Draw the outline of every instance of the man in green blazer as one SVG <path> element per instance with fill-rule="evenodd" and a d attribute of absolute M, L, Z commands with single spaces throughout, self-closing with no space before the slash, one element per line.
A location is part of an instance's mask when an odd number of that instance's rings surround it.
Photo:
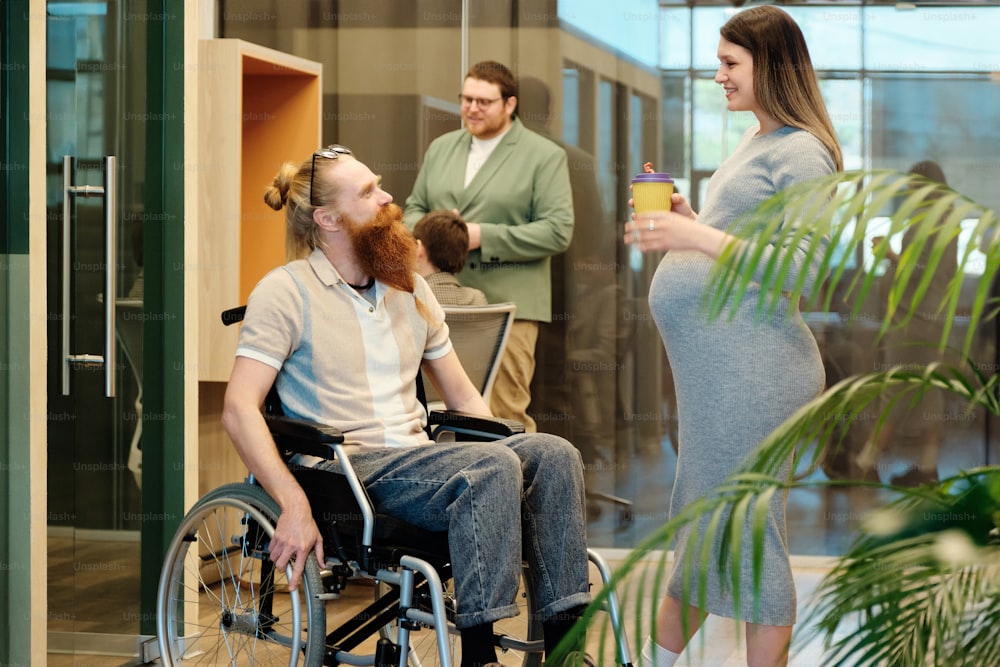
<path fill-rule="evenodd" d="M 557 144 L 526 128 L 516 116 L 518 82 L 507 67 L 491 60 L 472 65 L 465 79 L 460 97 L 464 127 L 433 140 L 426 153 L 411 194 L 406 201 L 404 223 L 411 228 L 426 212 L 437 209 L 455 210 L 469 223 L 470 253 L 460 277 L 462 284 L 482 290 L 491 302 L 513 301 L 517 307 L 515 324 L 492 392 L 491 409 L 496 416 L 522 421 L 529 432 L 535 430 L 534 420 L 527 414 L 539 323 L 552 321 L 550 258 L 566 250 L 572 238 L 574 214 L 566 152 Z"/>

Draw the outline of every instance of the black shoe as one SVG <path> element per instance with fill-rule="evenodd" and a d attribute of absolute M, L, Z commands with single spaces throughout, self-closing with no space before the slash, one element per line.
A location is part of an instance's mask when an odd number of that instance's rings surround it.
<path fill-rule="evenodd" d="M 912 468 L 905 473 L 901 475 L 892 476 L 890 480 L 892 485 L 906 487 L 915 487 L 924 485 L 935 484 L 939 481 L 937 471 L 926 472 L 918 468 Z"/>
<path fill-rule="evenodd" d="M 857 481 L 872 482 L 880 482 L 880 478 L 877 471 L 874 467 L 868 468 L 863 468 L 857 465 L 853 474 L 852 479 Z"/>
<path fill-rule="evenodd" d="M 872 466 L 864 467 L 857 462 L 857 452 L 849 451 L 846 447 L 837 446 L 826 451 L 821 462 L 821 467 L 829 480 L 846 480 L 872 482 L 880 482 L 877 470 Z"/>

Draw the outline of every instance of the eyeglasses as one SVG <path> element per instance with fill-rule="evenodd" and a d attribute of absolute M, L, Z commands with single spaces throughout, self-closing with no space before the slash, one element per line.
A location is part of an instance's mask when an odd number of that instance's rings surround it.
<path fill-rule="evenodd" d="M 487 108 L 496 102 L 507 97 L 503 96 L 492 99 L 476 98 L 464 95 L 465 94 L 459 94 L 458 99 L 463 107 L 470 107 L 474 105 L 478 108 L 483 109 Z"/>
<path fill-rule="evenodd" d="M 315 207 L 319 205 L 315 202 L 313 186 L 314 186 L 315 164 L 316 158 L 320 157 L 328 159 L 336 159 L 343 155 L 353 155 L 351 150 L 343 146 L 337 144 L 333 144 L 314 152 L 312 156 L 312 163 L 310 175 L 310 204 Z"/>

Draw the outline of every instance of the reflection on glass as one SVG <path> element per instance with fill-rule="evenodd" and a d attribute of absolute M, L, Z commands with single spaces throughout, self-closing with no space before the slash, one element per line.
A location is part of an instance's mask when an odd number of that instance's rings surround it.
<path fill-rule="evenodd" d="M 996 188 L 1000 167 L 1000 125 L 996 121 L 1000 100 L 1000 87 L 987 76 L 973 77 L 947 77 L 935 74 L 895 76 L 879 74 L 871 76 L 871 134 L 872 138 L 871 167 L 906 171 L 912 163 L 927 159 L 935 159 L 947 175 L 949 185 L 978 202 L 995 210 L 1000 209 L 1000 189 Z"/>
<path fill-rule="evenodd" d="M 719 63 L 716 55 L 718 48 L 720 35 L 718 30 L 737 10 L 732 7 L 700 7 L 693 11 L 692 46 L 693 69 L 717 70 Z"/>
<path fill-rule="evenodd" d="M 692 146 L 693 168 L 697 170 L 714 170 L 732 152 L 747 129 L 756 123 L 754 116 L 748 113 L 729 113 L 726 108 L 726 99 L 719 84 L 711 78 L 696 78 L 693 83 L 694 126 L 691 138 Z"/>
<path fill-rule="evenodd" d="M 47 2 L 47 164 L 49 325 L 48 330 L 48 550 L 49 650 L 56 653 L 131 655 L 136 649 L 143 619 L 140 613 L 140 528 L 145 524 L 138 471 L 142 421 L 141 374 L 143 324 L 141 290 L 132 292 L 142 259 L 145 123 L 146 93 L 145 48 L 134 48 L 133 38 L 147 29 L 143 21 L 126 19 L 124 13 L 108 11 L 111 4 L 99 2 Z M 116 397 L 104 397 L 104 366 L 79 365 L 70 372 L 70 395 L 62 395 L 62 234 L 64 190 L 62 168 L 64 155 L 74 157 L 73 184 L 98 186 L 117 193 L 117 258 L 112 262 L 106 253 L 104 196 L 75 197 L 70 216 L 70 339 L 73 353 L 104 352 L 106 299 L 117 299 L 117 330 Z M 112 155 L 118 157 L 117 188 L 109 189 L 103 159 Z M 107 266 L 117 269 L 118 294 L 105 293 Z M 146 16 L 140 3 L 130 3 L 134 16 Z"/>
<path fill-rule="evenodd" d="M 564 66 L 562 79 L 563 91 L 563 140 L 568 144 L 575 146 L 580 146 L 580 115 L 579 111 L 580 97 L 580 85 L 578 69 Z"/>
<path fill-rule="evenodd" d="M 894 7 L 867 7 L 864 11 L 865 29 L 864 34 L 865 68 L 869 70 L 910 72 L 945 71 L 979 72 L 997 70 L 1000 56 L 996 35 L 996 26 L 1000 24 L 1000 7 L 973 7 L 956 5 L 949 7 L 922 7 L 910 10 L 899 10 Z"/>
<path fill-rule="evenodd" d="M 864 145 L 863 82 L 858 78 L 819 78 L 820 89 L 841 145 L 845 170 L 863 169 Z"/>
<path fill-rule="evenodd" d="M 372 160 L 390 166 L 382 171 L 398 202 L 406 198 L 419 160 L 416 132 L 407 106 L 410 95 L 452 99 L 461 80 L 457 62 L 478 60 L 490 44 L 490 57 L 516 64 L 518 74 L 545 78 L 544 72 L 561 72 L 561 86 L 553 85 L 551 128 L 563 141 L 593 155 L 600 205 L 614 232 L 607 235 L 610 250 L 627 215 L 627 177 L 642 161 L 659 158 L 696 204 L 702 187 L 754 121 L 752 114 L 729 113 L 715 76 L 719 28 L 736 9 L 725 3 L 648 2 L 611 4 L 602 0 L 569 0 L 557 3 L 560 25 L 540 40 L 536 21 L 528 32 L 497 12 L 474 17 L 469 53 L 462 53 L 457 9 L 447 31 L 423 21 L 417 12 L 385 16 L 373 9 L 370 23 L 319 21 L 289 7 L 276 5 L 277 21 L 223 20 L 222 35 L 290 49 L 298 55 L 323 61 L 326 74 L 324 141 L 349 141 Z M 844 150 L 845 168 L 905 168 L 918 159 L 939 158 L 955 188 L 994 208 L 1000 208 L 998 177 L 1000 89 L 988 74 L 1000 69 L 1000 53 L 990 28 L 1000 22 L 997 7 L 898 9 L 811 3 L 786 7 L 805 31 L 827 105 Z M 632 547 L 667 518 L 674 461 L 668 434 L 677 417 L 671 410 L 669 371 L 654 380 L 646 343 L 660 343 L 652 331 L 644 295 L 632 293 L 656 258 L 613 245 L 618 283 L 630 288 L 622 311 L 607 314 L 619 323 L 617 338 L 604 351 L 614 362 L 607 383 L 615 389 L 615 458 L 597 471 L 610 490 L 635 502 L 628 516 L 608 511 L 591 519 L 590 538 L 596 546 Z M 875 338 L 885 306 L 885 293 L 878 287 L 855 315 L 842 295 L 831 295 L 831 312 L 810 313 L 807 320 L 818 336 L 830 384 L 852 373 L 869 372 L 888 358 Z M 883 498 L 854 491 L 793 491 L 789 506 L 791 551 L 800 554 L 835 554 L 845 549 L 852 526 Z M 945 473 L 985 461 L 984 419 L 979 417 L 951 424 L 942 448 L 949 462 Z M 853 457 L 870 439 L 875 415 L 867 414 L 849 428 L 849 460 L 832 461 L 815 475 L 858 477 L 863 473 Z M 886 480 L 904 471 L 913 459 L 903 438 L 868 469 Z M 360 76 L 351 57 L 356 44 L 368 44 L 381 35 L 394 48 Z M 834 264 L 853 271 L 869 262 L 872 231 L 858 256 L 834 247 Z M 602 433 L 572 412 L 562 416 L 587 439 Z M 651 105 L 659 112 L 652 125 L 630 124 Z M 238 17 L 238 2 L 222 2 L 221 16 Z M 656 434 L 658 449 L 638 442 L 637 433 Z M 974 353 L 986 360 L 994 348 L 982 341 Z M 632 20 L 648 11 L 659 12 L 658 20 Z M 586 321 L 571 321 L 572 328 L 586 329 Z"/>
<path fill-rule="evenodd" d="M 616 210 L 618 197 L 617 160 L 615 139 L 616 121 L 615 107 L 617 103 L 614 83 L 602 78 L 599 83 L 597 123 L 599 128 L 598 134 L 597 155 L 600 188 L 602 204 L 607 212 Z"/>
<path fill-rule="evenodd" d="M 796 21 L 802 29 L 808 45 L 813 66 L 818 70 L 855 70 L 861 67 L 861 7 L 836 6 L 832 4 L 820 7 L 783 7 Z M 840 5 L 848 3 L 836 3 Z"/>
<path fill-rule="evenodd" d="M 691 67 L 691 36 L 691 9 L 666 8 L 661 10 L 660 27 L 661 50 L 659 64 L 662 69 L 687 69 Z"/>
<path fill-rule="evenodd" d="M 605 0 L 574 0 L 557 3 L 559 18 L 592 39 L 601 42 L 626 57 L 652 67 L 659 61 L 658 44 L 658 27 L 660 16 L 657 0 L 632 0 L 626 3 L 610 3 Z"/>

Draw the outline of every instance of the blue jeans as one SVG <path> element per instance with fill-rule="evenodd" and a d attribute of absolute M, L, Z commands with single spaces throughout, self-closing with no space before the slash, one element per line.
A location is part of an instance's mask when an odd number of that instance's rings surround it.
<path fill-rule="evenodd" d="M 456 627 L 464 628 L 513 616 L 518 612 L 514 602 L 522 568 L 522 555 L 528 566 L 528 583 L 534 593 L 540 620 L 590 602 L 586 548 L 582 463 L 577 449 L 561 438 L 548 434 L 523 434 L 499 441 L 482 443 L 442 443 L 416 447 L 352 448 L 348 456 L 378 510 L 432 532 L 447 530 L 458 607 Z M 336 464 L 321 464 L 335 469 Z"/>

